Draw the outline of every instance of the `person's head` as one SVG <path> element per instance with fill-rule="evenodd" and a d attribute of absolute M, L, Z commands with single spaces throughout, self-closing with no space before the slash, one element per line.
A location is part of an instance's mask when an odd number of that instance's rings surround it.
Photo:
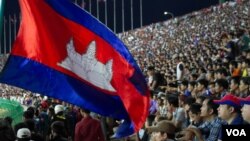
<path fill-rule="evenodd" d="M 230 92 L 235 92 L 238 88 L 239 90 L 240 81 L 239 77 L 232 77 L 230 81 Z"/>
<path fill-rule="evenodd" d="M 195 104 L 195 101 L 196 99 L 192 97 L 187 97 L 184 102 L 184 108 L 186 112 L 188 112 L 190 108 L 190 107 L 194 102 Z"/>
<path fill-rule="evenodd" d="M 232 60 L 229 65 L 230 70 L 238 68 L 238 65 L 236 61 L 234 60 Z"/>
<path fill-rule="evenodd" d="M 227 80 L 225 79 L 218 79 L 217 81 L 216 79 L 215 86 L 215 91 L 216 93 L 220 93 L 224 91 L 225 90 L 227 90 L 229 85 Z"/>
<path fill-rule="evenodd" d="M 181 91 L 183 91 L 187 89 L 188 87 L 189 82 L 187 80 L 183 80 L 181 83 L 180 87 Z"/>
<path fill-rule="evenodd" d="M 185 98 L 186 100 L 187 96 L 185 95 L 180 95 L 178 96 L 179 102 L 178 100 L 179 107 L 184 107 Z M 166 106 L 167 104 L 167 103 L 166 101 Z M 165 100 L 167 101 L 167 99 Z"/>
<path fill-rule="evenodd" d="M 29 129 L 27 128 L 22 128 L 17 131 L 17 135 L 15 136 L 17 136 L 17 140 L 20 141 L 30 141 L 31 135 L 31 133 Z"/>
<path fill-rule="evenodd" d="M 27 111 L 30 111 L 34 116 L 35 112 L 35 108 L 33 107 L 29 107 L 28 106 Z"/>
<path fill-rule="evenodd" d="M 201 118 L 201 107 L 202 105 L 197 103 L 193 103 L 190 107 L 189 112 L 189 116 L 191 121 L 198 122 L 200 122 Z"/>
<path fill-rule="evenodd" d="M 217 79 L 225 79 L 227 75 L 227 70 L 224 68 L 220 68 L 216 71 L 217 77 Z"/>
<path fill-rule="evenodd" d="M 249 124 L 250 124 L 250 96 L 249 96 L 246 98 L 240 99 L 241 105 L 243 105 L 242 110 L 241 108 L 241 113 L 244 120 Z"/>
<path fill-rule="evenodd" d="M 11 119 L 13 118 L 8 116 L 4 118 L 4 122 L 5 120 L 11 127 L 12 125 L 13 119 Z"/>
<path fill-rule="evenodd" d="M 90 115 L 91 111 L 87 109 L 83 108 L 82 107 L 80 111 L 82 116 L 85 117 Z"/>
<path fill-rule="evenodd" d="M 214 77 L 214 72 L 212 71 L 208 71 L 206 74 L 206 80 L 211 81 L 213 81 Z"/>
<path fill-rule="evenodd" d="M 199 104 L 202 104 L 205 99 L 207 98 L 205 97 L 207 96 L 201 95 L 197 97 L 195 102 Z"/>
<path fill-rule="evenodd" d="M 172 58 L 176 64 L 177 63 L 181 60 L 180 59 L 179 55 L 175 54 L 172 56 Z"/>
<path fill-rule="evenodd" d="M 10 125 L 9 124 L 9 123 L 2 119 L 0 119 L 0 140 L 3 141 L 15 141 L 15 137 L 16 137 L 14 132 Z"/>
<path fill-rule="evenodd" d="M 147 72 L 148 76 L 152 76 L 154 74 L 155 68 L 153 66 L 149 66 L 147 69 Z"/>
<path fill-rule="evenodd" d="M 191 93 L 192 92 L 196 84 L 196 82 L 194 81 L 190 81 L 188 84 L 188 89 Z"/>
<path fill-rule="evenodd" d="M 231 94 L 229 94 L 225 95 L 221 100 L 214 100 L 215 103 L 219 104 L 218 113 L 218 117 L 219 117 L 224 120 L 228 122 L 229 122 L 230 118 L 231 120 L 233 116 L 234 118 L 239 112 L 240 114 L 240 107 L 241 109 L 240 101 L 237 97 Z"/>
<path fill-rule="evenodd" d="M 215 90 L 215 82 L 210 82 L 208 87 L 210 92 L 212 93 L 210 94 L 215 94 L 216 93 Z"/>
<path fill-rule="evenodd" d="M 34 113 L 32 111 L 28 110 L 23 113 L 23 117 L 24 121 L 29 119 L 33 119 L 34 117 Z"/>
<path fill-rule="evenodd" d="M 248 67 L 250 63 L 250 60 L 248 59 L 243 59 L 242 62 L 242 66 L 240 66 L 244 69 Z"/>
<path fill-rule="evenodd" d="M 250 78 L 243 77 L 242 79 L 241 77 L 239 88 L 240 92 L 242 92 L 248 90 L 249 86 L 249 80 L 248 79 Z"/>
<path fill-rule="evenodd" d="M 64 110 L 64 106 L 62 105 L 56 105 L 54 109 L 56 115 L 58 115 L 63 114 Z"/>
<path fill-rule="evenodd" d="M 167 109 L 170 111 L 172 111 L 179 106 L 179 102 L 178 104 L 179 100 L 178 97 L 174 95 L 169 95 L 167 98 Z"/>
<path fill-rule="evenodd" d="M 218 113 L 217 108 L 218 110 L 219 105 L 215 103 L 214 102 L 212 98 L 207 98 L 203 101 L 201 109 L 201 117 L 206 118 L 213 116 L 216 116 Z"/>
<path fill-rule="evenodd" d="M 209 83 L 208 82 L 206 79 L 200 79 L 199 81 L 198 79 L 197 85 L 198 83 L 197 88 L 197 89 L 199 92 L 205 90 L 203 89 L 207 89 Z"/>
<path fill-rule="evenodd" d="M 153 133 L 152 134 L 151 138 L 154 138 L 155 140 L 156 141 L 164 141 L 168 139 L 174 139 L 175 136 L 175 132 L 176 128 L 174 124 L 170 121 L 166 120 L 161 120 L 163 121 L 158 122 L 156 126 L 149 127 L 147 130 L 149 133 Z"/>
<path fill-rule="evenodd" d="M 48 111 L 46 110 L 50 107 L 49 106 L 46 100 L 43 100 L 40 105 L 40 110 L 43 111 Z"/>
<path fill-rule="evenodd" d="M 66 134 L 64 122 L 60 121 L 54 121 L 51 125 L 52 135 L 55 136 L 64 136 Z"/>
<path fill-rule="evenodd" d="M 55 112 L 53 107 L 49 107 L 48 111 L 48 115 L 51 116 L 55 115 Z"/>

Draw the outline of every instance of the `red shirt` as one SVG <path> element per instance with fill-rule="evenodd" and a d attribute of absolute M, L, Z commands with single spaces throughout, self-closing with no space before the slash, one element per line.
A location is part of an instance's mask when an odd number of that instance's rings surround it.
<path fill-rule="evenodd" d="M 101 126 L 100 122 L 98 120 L 91 118 L 93 117 L 87 116 L 89 117 L 84 118 L 79 122 L 76 124 L 75 131 L 75 140 L 73 141 L 105 141 L 105 140 Z"/>

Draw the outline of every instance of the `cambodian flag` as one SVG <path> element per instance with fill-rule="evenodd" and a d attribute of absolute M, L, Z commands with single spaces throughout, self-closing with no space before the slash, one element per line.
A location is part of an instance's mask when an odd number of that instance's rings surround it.
<path fill-rule="evenodd" d="M 0 76 L 0 82 L 23 88 L 33 92 L 56 98 L 85 108 L 102 115 L 124 120 L 125 121 L 122 127 L 117 130 L 116 137 L 124 137 L 136 132 L 142 127 L 148 114 L 149 104 L 149 92 L 144 77 L 132 56 L 123 43 L 108 28 L 93 17 L 88 13 L 72 3 L 68 0 L 19 0 L 22 14 L 22 20 L 17 38 L 8 60 Z"/>

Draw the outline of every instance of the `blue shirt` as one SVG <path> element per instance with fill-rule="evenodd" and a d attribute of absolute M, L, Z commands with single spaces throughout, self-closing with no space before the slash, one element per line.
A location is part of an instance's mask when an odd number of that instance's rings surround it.
<path fill-rule="evenodd" d="M 206 141 L 217 141 L 221 130 L 222 120 L 220 118 L 216 117 L 211 121 L 208 121 L 204 122 L 201 126 L 197 127 L 201 130 L 201 132 Z"/>
<path fill-rule="evenodd" d="M 245 123 L 244 122 L 243 118 L 242 118 L 241 114 L 238 114 L 234 120 L 233 120 L 231 124 L 229 124 L 225 122 L 224 121 L 223 125 L 237 125 Z M 218 140 L 219 139 L 222 140 L 222 131 L 221 129 L 219 136 Z"/>
<path fill-rule="evenodd" d="M 188 97 L 191 96 L 191 92 L 189 90 L 185 90 L 184 93 L 184 95 Z"/>

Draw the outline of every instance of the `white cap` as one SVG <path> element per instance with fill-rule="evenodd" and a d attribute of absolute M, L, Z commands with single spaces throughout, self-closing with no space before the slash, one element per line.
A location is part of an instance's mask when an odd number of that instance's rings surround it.
<path fill-rule="evenodd" d="M 44 101 L 48 100 L 48 97 L 47 96 L 44 96 L 43 100 L 46 100 Z"/>
<path fill-rule="evenodd" d="M 55 113 L 56 114 L 57 114 L 62 111 L 64 111 L 64 106 L 62 105 L 56 105 L 54 109 Z"/>
<path fill-rule="evenodd" d="M 18 130 L 17 134 L 17 138 L 21 138 L 19 139 L 26 138 L 30 138 L 31 137 L 31 133 L 29 129 L 27 128 L 22 128 Z"/>

